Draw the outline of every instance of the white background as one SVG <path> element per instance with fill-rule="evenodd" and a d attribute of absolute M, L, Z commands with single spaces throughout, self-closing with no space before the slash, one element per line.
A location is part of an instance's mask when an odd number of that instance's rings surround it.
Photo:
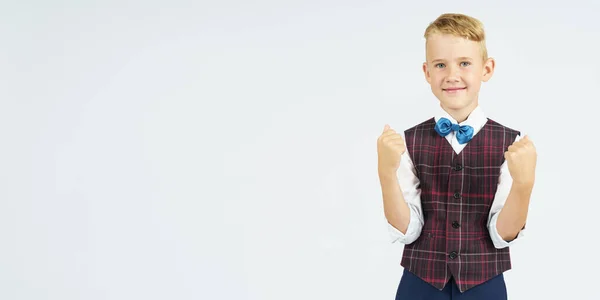
<path fill-rule="evenodd" d="M 599 75 L 599 3 L 592 1 L 467 2 L 463 1 L 206 1 L 3 1 L 0 12 L 0 299 L 147 299 L 393 299 L 401 274 L 402 245 L 389 243 L 376 170 L 376 140 L 386 122 L 400 131 L 429 118 L 438 104 L 420 70 L 424 57 L 423 33 L 427 25 L 443 12 L 463 12 L 481 19 L 486 27 L 490 55 L 498 61 L 493 80 L 483 85 L 479 102 L 488 116 L 508 126 L 529 133 L 539 152 L 537 180 L 530 208 L 527 238 L 511 248 L 514 268 L 505 274 L 510 299 L 600 299 L 597 234 L 598 212 L 597 110 Z"/>

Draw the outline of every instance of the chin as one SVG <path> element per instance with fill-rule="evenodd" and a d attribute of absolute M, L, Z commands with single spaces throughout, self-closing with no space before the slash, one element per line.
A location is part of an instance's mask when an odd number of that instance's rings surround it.
<path fill-rule="evenodd" d="M 473 105 L 473 102 L 469 101 L 465 99 L 458 99 L 452 98 L 454 99 L 444 99 L 440 101 L 440 104 L 445 108 L 455 110 L 460 110 L 469 107 Z"/>

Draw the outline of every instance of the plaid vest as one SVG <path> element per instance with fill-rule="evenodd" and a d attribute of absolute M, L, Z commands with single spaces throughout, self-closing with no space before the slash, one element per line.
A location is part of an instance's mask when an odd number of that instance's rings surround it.
<path fill-rule="evenodd" d="M 489 213 L 497 188 L 501 166 L 504 162 L 504 153 L 514 141 L 519 132 L 506 127 L 490 119 L 457 156 L 448 141 L 434 130 L 435 120 L 432 118 L 405 131 L 405 139 L 407 150 L 414 164 L 420 184 L 424 226 L 418 240 L 404 246 L 401 264 L 404 268 L 441 290 L 453 275 L 461 293 L 512 268 L 509 248 L 496 249 L 490 237 L 487 225 Z"/>

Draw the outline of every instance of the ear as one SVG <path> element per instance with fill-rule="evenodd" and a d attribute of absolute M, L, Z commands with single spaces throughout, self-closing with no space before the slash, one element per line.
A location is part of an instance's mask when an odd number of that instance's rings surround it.
<path fill-rule="evenodd" d="M 495 61 L 493 58 L 489 58 L 484 62 L 483 69 L 482 80 L 483 82 L 487 82 L 492 76 L 494 72 L 495 66 Z"/>
<path fill-rule="evenodd" d="M 422 66 L 423 70 L 426 80 L 430 85 L 431 83 L 431 78 L 428 68 L 427 62 L 424 62 Z"/>

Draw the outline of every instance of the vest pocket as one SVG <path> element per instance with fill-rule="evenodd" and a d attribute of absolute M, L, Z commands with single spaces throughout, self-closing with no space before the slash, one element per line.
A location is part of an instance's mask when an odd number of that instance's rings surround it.
<path fill-rule="evenodd" d="M 431 239 L 435 237 L 435 234 L 431 232 L 424 232 L 424 237 L 428 239 Z"/>
<path fill-rule="evenodd" d="M 434 243 L 435 235 L 433 232 L 422 232 L 419 239 L 417 240 L 418 242 L 416 246 L 422 250 L 428 249 L 430 246 L 430 245 Z"/>

